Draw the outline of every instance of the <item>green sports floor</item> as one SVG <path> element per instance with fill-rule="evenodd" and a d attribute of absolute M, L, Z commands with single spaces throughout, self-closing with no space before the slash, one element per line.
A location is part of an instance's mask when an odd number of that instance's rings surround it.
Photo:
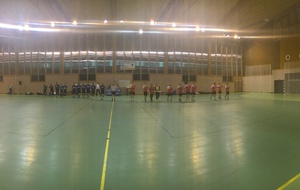
<path fill-rule="evenodd" d="M 295 95 L 241 93 L 231 94 L 229 100 L 210 100 L 208 94 L 197 95 L 195 102 L 179 103 L 177 96 L 173 96 L 173 102 L 167 102 L 166 96 L 161 96 L 158 101 L 150 102 L 143 102 L 143 96 L 136 96 L 134 101 L 130 101 L 130 96 L 117 96 L 115 102 L 111 102 L 111 97 L 105 97 L 105 101 L 100 101 L 99 96 L 94 99 L 75 98 L 69 97 L 64 98 L 33 95 L 0 95 L 0 190 L 7 190 L 272 190 L 277 189 L 291 190 L 300 189 L 300 179 L 298 179 L 300 171 L 300 96 Z"/>

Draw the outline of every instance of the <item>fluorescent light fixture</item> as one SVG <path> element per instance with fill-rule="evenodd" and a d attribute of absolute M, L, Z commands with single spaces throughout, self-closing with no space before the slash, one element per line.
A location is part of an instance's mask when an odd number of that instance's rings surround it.
<path fill-rule="evenodd" d="M 24 26 L 24 30 L 28 31 L 29 29 L 30 31 L 30 28 L 28 24 L 25 24 Z"/>

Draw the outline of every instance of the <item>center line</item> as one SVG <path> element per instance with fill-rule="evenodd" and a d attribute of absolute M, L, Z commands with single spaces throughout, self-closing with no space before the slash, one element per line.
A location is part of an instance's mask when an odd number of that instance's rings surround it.
<path fill-rule="evenodd" d="M 104 190 L 105 180 L 106 171 L 107 163 L 108 154 L 109 146 L 110 134 L 112 119 L 113 109 L 114 105 L 114 101 L 113 100 L 110 114 L 110 117 L 108 129 L 106 143 L 104 158 L 102 172 L 102 174 L 100 186 L 100 190 Z"/>

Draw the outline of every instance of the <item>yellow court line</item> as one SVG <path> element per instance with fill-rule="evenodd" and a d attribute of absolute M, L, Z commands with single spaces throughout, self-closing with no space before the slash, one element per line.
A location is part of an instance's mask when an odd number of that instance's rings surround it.
<path fill-rule="evenodd" d="M 298 178 L 300 177 L 300 173 L 298 174 L 294 177 L 288 181 L 280 187 L 276 190 L 282 190 L 292 183 Z"/>
<path fill-rule="evenodd" d="M 109 124 L 108 129 L 106 142 L 104 158 L 102 172 L 102 174 L 100 186 L 100 190 L 104 190 L 105 180 L 106 171 L 107 163 L 108 153 L 109 147 L 110 133 L 112 120 L 112 116 L 114 104 L 114 102 L 112 102 L 112 106 L 111 108 Z"/>

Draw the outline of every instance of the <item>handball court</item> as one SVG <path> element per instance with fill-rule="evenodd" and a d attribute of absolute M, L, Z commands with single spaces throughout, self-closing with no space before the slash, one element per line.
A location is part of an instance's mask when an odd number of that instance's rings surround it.
<path fill-rule="evenodd" d="M 7 190 L 143 190 L 220 190 L 224 189 L 233 190 L 265 190 L 282 189 L 286 190 L 299 189 L 300 155 L 300 122 L 299 118 L 300 104 L 300 95 L 236 93 L 231 95 L 229 100 L 222 99 L 211 100 L 208 94 L 196 95 L 196 102 L 178 103 L 178 96 L 173 96 L 173 102 L 167 102 L 167 96 L 161 96 L 158 101 L 150 102 L 144 102 L 141 95 L 135 97 L 135 101 L 130 101 L 130 96 L 117 96 L 115 102 L 111 102 L 111 97 L 105 97 L 104 101 L 100 101 L 99 97 L 92 99 L 68 97 L 64 98 L 33 95 L 0 95 L 0 111 L 1 115 L 0 140 L 0 189 Z"/>

